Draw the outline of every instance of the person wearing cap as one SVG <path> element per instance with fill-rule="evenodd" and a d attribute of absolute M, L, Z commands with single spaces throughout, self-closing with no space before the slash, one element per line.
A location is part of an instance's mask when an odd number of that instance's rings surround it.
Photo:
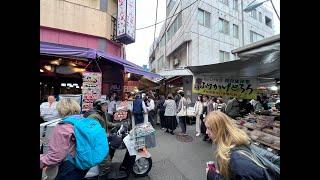
<path fill-rule="evenodd" d="M 94 119 L 98 121 L 105 130 L 106 130 L 107 134 L 109 134 L 109 130 L 114 127 L 119 127 L 120 125 L 121 124 L 112 123 L 109 116 L 106 116 L 108 108 L 108 104 L 107 100 L 103 99 L 98 99 L 94 101 L 93 105 L 93 109 L 90 110 L 86 112 L 83 116 L 85 117 Z M 109 154 L 98 166 L 99 168 L 99 175 L 100 177 L 104 176 L 108 173 L 110 172 L 110 166 L 112 157 L 110 156 L 113 156 L 115 151 L 111 148 L 110 147 Z"/>

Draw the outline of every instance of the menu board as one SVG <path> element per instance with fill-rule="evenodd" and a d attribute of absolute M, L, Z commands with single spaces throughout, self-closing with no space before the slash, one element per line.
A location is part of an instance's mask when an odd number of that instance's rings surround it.
<path fill-rule="evenodd" d="M 82 111 L 87 111 L 93 108 L 93 102 L 101 97 L 102 81 L 102 73 L 92 72 L 85 72 L 81 75 L 83 75 L 82 93 L 83 97 L 82 106 Z"/>

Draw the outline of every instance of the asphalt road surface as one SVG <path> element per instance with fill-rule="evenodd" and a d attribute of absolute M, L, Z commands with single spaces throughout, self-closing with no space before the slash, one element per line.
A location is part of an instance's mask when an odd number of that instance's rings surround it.
<path fill-rule="evenodd" d="M 207 161 L 214 160 L 213 155 L 214 146 L 211 143 L 202 141 L 202 136 L 196 137 L 195 134 L 195 125 L 187 125 L 187 134 L 193 138 L 193 142 L 181 142 L 177 140 L 175 135 L 171 135 L 158 127 L 156 127 L 156 137 L 157 147 L 148 150 L 152 156 L 153 164 L 152 168 L 147 177 L 139 178 L 130 177 L 129 179 L 150 180 L 206 180 L 206 175 L 205 170 Z M 115 154 L 113 162 L 121 162 L 124 156 L 125 152 L 124 150 L 118 150 Z M 174 133 L 180 132 L 180 128 L 178 126 Z"/>

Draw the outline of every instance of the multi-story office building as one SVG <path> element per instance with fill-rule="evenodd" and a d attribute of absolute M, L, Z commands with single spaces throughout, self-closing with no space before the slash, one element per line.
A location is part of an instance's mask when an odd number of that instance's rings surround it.
<path fill-rule="evenodd" d="M 273 24 L 273 12 L 264 6 L 261 6 L 252 11 L 247 13 L 242 11 L 253 0 L 174 0 L 167 0 L 166 18 L 168 18 L 162 28 L 159 36 L 156 42 L 154 42 L 150 49 L 149 65 L 152 72 L 160 72 L 166 70 L 171 70 L 188 66 L 195 66 L 213 64 L 229 61 L 237 59 L 230 51 L 237 48 L 274 35 Z"/>

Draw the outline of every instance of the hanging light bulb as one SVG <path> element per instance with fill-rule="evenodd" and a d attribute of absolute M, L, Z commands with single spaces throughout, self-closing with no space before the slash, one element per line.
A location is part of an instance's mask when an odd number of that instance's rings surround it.
<path fill-rule="evenodd" d="M 128 73 L 128 78 L 132 77 L 131 76 L 131 73 Z"/>
<path fill-rule="evenodd" d="M 43 73 L 45 71 L 43 69 L 39 69 L 41 70 L 39 71 Z"/>
<path fill-rule="evenodd" d="M 53 68 L 49 65 L 45 65 L 44 67 L 47 71 L 51 71 L 52 69 Z"/>
<path fill-rule="evenodd" d="M 73 68 L 73 71 L 78 73 L 83 72 L 86 70 L 83 68 Z"/>

